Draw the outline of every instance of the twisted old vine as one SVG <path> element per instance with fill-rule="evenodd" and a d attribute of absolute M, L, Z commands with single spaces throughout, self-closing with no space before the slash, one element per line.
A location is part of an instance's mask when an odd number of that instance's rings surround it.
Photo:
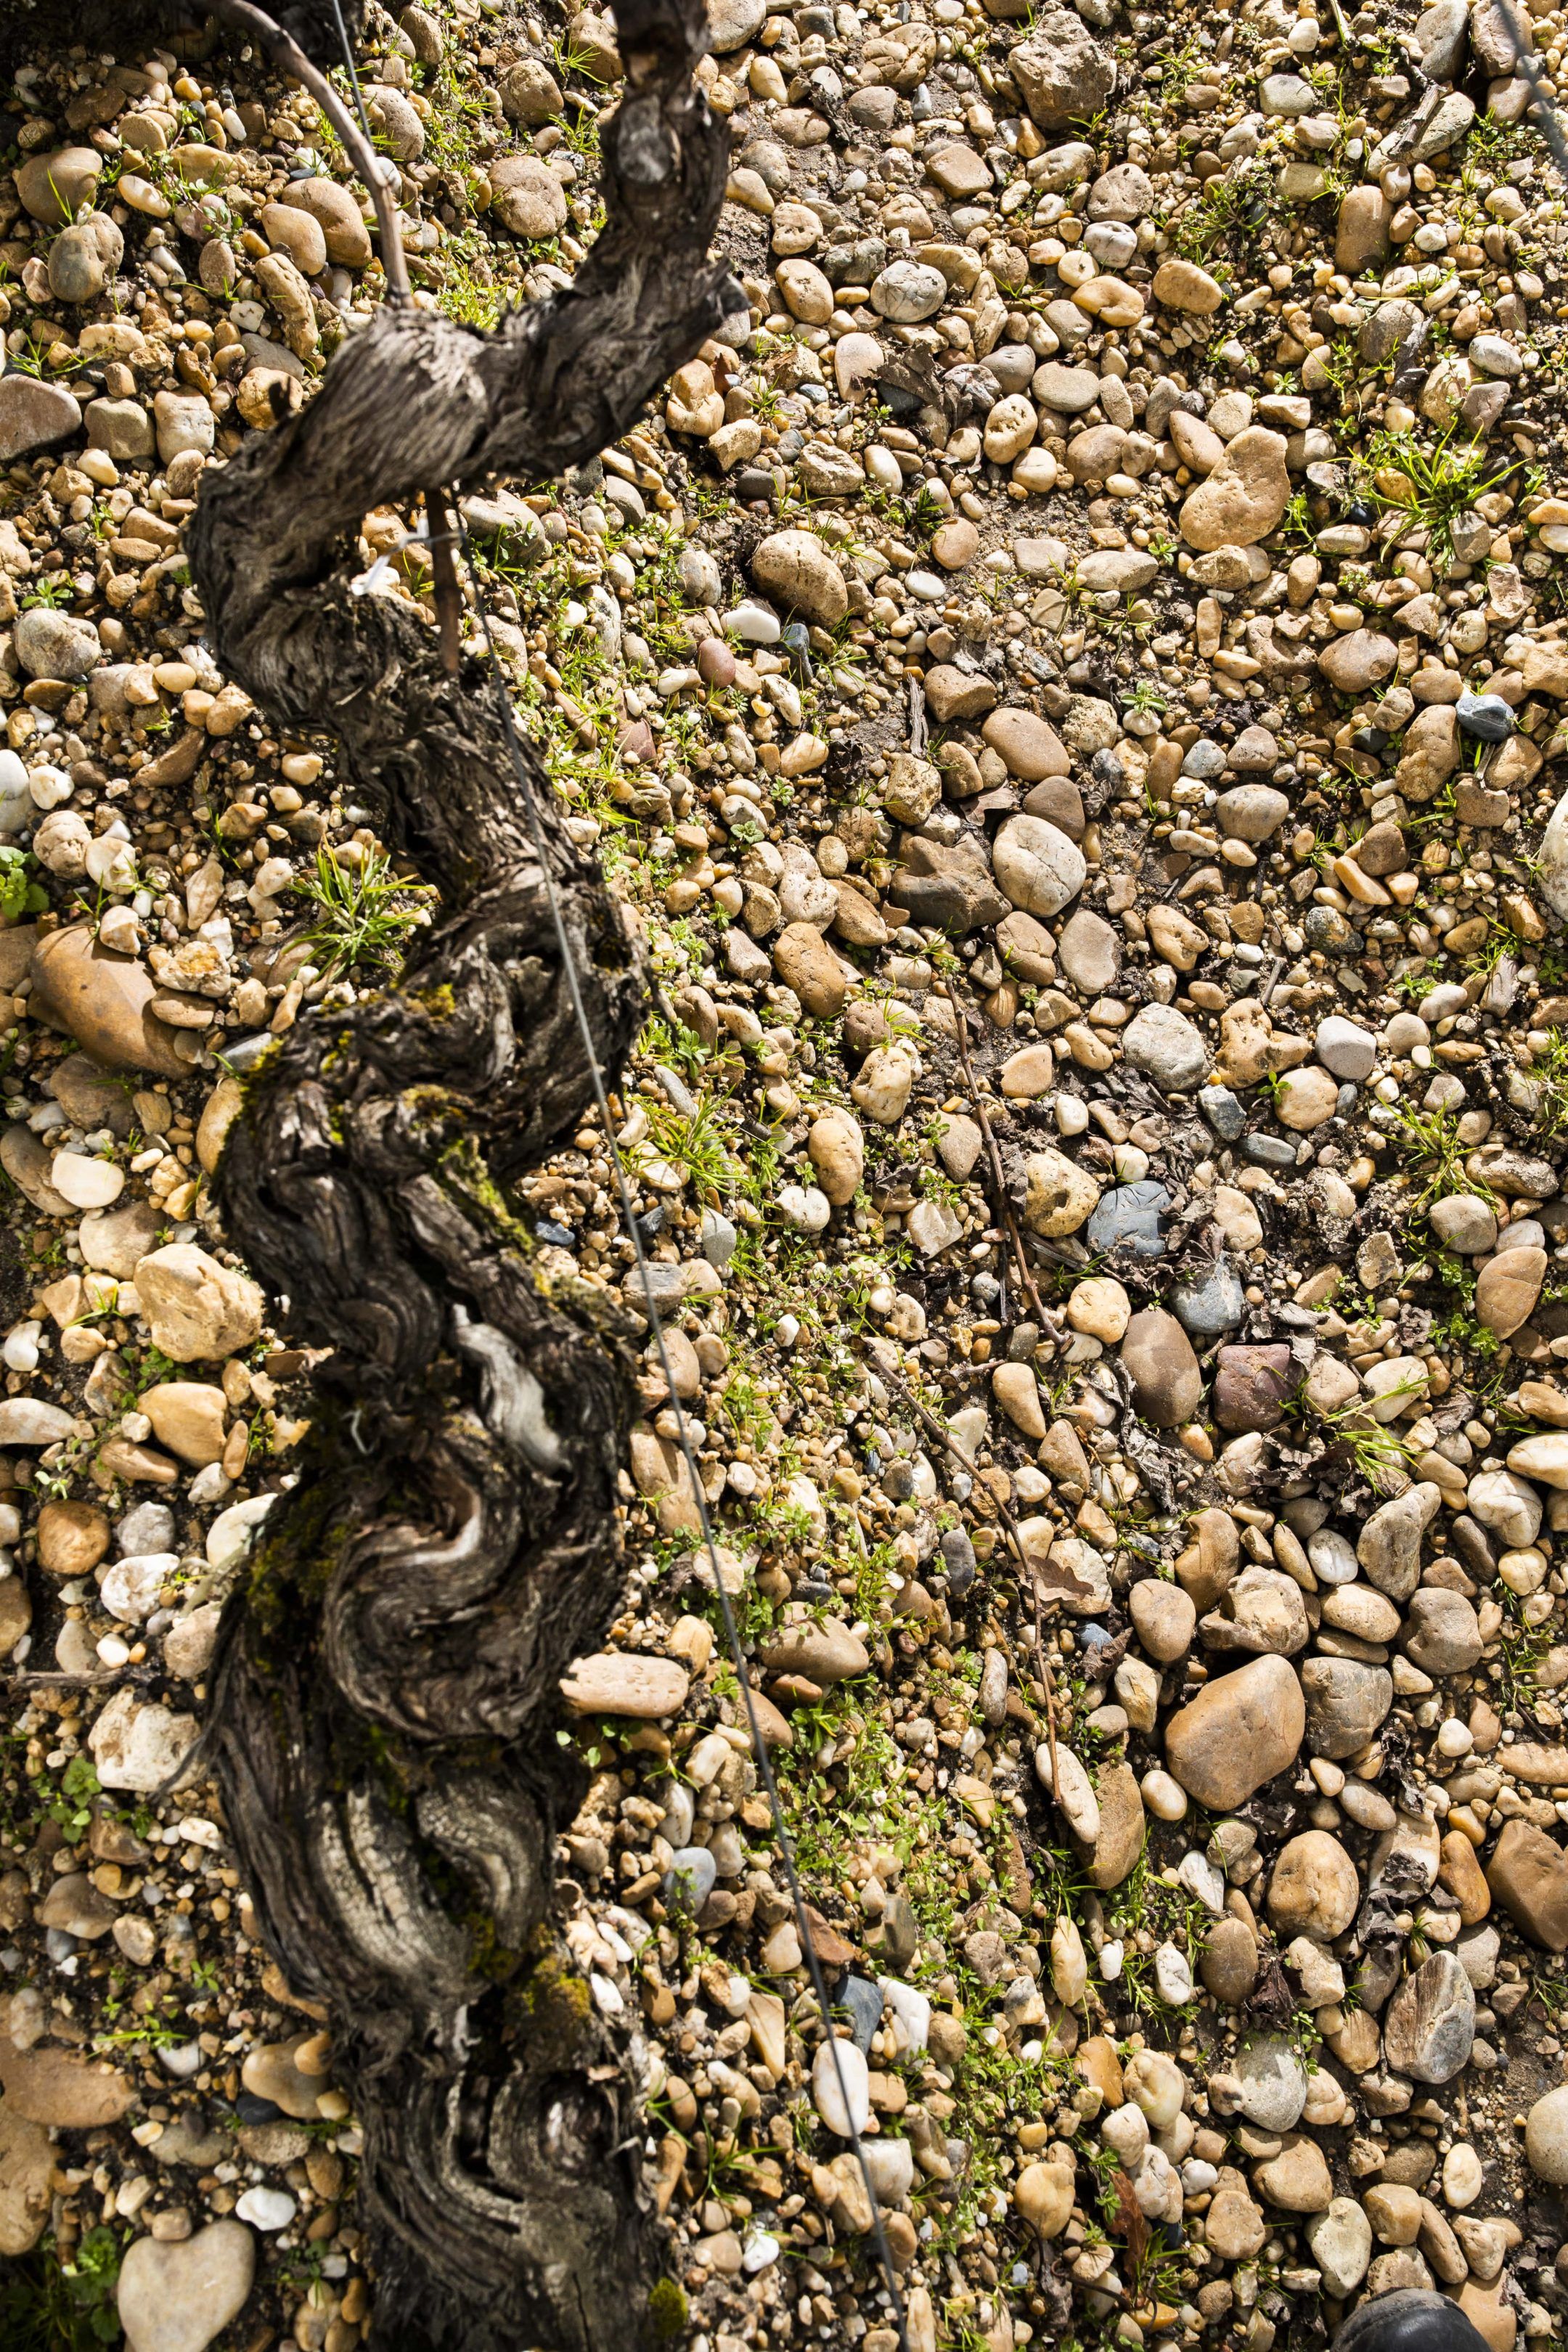
<path fill-rule="evenodd" d="M 631 1412 L 630 1349 L 602 1290 L 544 1278 L 505 1188 L 575 1128 L 592 1096 L 531 826 L 486 667 L 468 657 L 448 676 L 428 623 L 401 600 L 351 593 L 356 531 L 368 509 L 502 475 L 548 479 L 618 439 L 653 390 L 734 307 L 722 268 L 707 256 L 725 184 L 727 142 L 691 77 L 707 40 L 700 0 L 614 0 L 627 79 L 603 144 L 606 224 L 573 287 L 479 334 L 412 305 L 389 305 L 336 356 L 312 404 L 205 476 L 188 544 L 216 657 L 280 730 L 331 730 L 344 780 L 439 894 L 440 911 L 395 989 L 300 1021 L 251 1077 L 216 1179 L 228 1228 L 298 1340 L 331 1349 L 299 1486 L 271 1515 L 247 1587 L 226 1607 L 213 1677 L 208 1742 L 262 1934 L 296 1991 L 330 2007 L 342 2078 L 365 2129 L 361 2197 L 378 2273 L 377 2344 L 616 2352 L 658 2330 L 658 2236 L 642 2193 L 626 2035 L 598 2016 L 549 1922 L 552 1842 L 580 1798 L 580 1769 L 555 1738 L 561 1675 L 612 1621 L 621 1586 L 613 1507 Z M 632 1040 L 641 998 L 637 956 L 620 908 L 564 830 L 537 755 L 522 758 L 602 1066 L 613 1074 Z M 325 62 L 331 2 L 294 0 L 290 26 Z"/>

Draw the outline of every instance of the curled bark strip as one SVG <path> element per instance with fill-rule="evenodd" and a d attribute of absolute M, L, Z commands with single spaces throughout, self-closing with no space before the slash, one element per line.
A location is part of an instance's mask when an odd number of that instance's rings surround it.
<path fill-rule="evenodd" d="M 297 1990 L 328 2003 L 366 2141 L 361 2191 L 380 2274 L 376 2341 L 388 2346 L 621 2352 L 658 2331 L 658 2236 L 639 2189 L 627 2032 L 601 2019 L 548 1924 L 552 1842 L 580 1796 L 580 1772 L 555 1739 L 559 1676 L 614 1617 L 621 1583 L 613 1512 L 631 1410 L 630 1354 L 602 1290 L 545 1280 L 501 1188 L 572 1131 L 592 1097 L 539 863 L 488 674 L 470 658 L 450 677 L 428 625 L 397 599 L 352 593 L 353 535 L 368 508 L 503 471 L 548 476 L 606 446 L 733 305 L 723 270 L 706 257 L 725 182 L 726 139 L 690 78 L 706 37 L 697 0 L 616 0 L 627 89 L 604 140 L 607 224 L 574 286 L 485 336 L 414 307 L 385 310 L 336 357 L 312 405 L 206 477 L 188 541 L 218 659 L 280 729 L 333 729 L 346 777 L 440 892 L 441 910 L 395 990 L 299 1023 L 252 1076 L 216 1179 L 230 1231 L 303 1341 L 333 1349 L 300 1486 L 271 1516 L 246 1591 L 225 1612 L 207 1737 L 263 1934 Z M 524 760 L 600 1062 L 613 1075 L 631 1042 L 642 998 L 637 952 L 620 909 L 564 831 L 539 761 Z"/>

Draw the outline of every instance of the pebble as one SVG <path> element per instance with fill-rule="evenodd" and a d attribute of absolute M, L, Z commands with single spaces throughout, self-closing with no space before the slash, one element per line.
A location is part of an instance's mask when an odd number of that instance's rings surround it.
<path fill-rule="evenodd" d="M 1163 1255 L 1165 1248 L 1163 1219 L 1171 1200 L 1164 1185 L 1146 1181 L 1112 1187 L 1101 1195 L 1083 1231 L 1087 1246 L 1099 1254 L 1124 1248 L 1136 1257 L 1150 1258 Z"/>
<path fill-rule="evenodd" d="M 1127 1025 L 1122 1037 L 1123 1053 L 1131 1066 L 1144 1073 L 1166 1094 L 1190 1093 L 1209 1070 L 1212 1057 L 1201 1034 L 1185 1015 L 1168 1006 L 1144 1005 Z"/>
<path fill-rule="evenodd" d="M 1451 1950 L 1434 1951 L 1402 1984 L 1391 2001 L 1384 2023 L 1384 2048 L 1390 2066 L 1424 2083 L 1443 2084 L 1460 2073 L 1469 2056 L 1476 2029 L 1474 1991 L 1460 1961 Z"/>
<path fill-rule="evenodd" d="M 299 2209 L 297 2200 L 286 2190 L 257 2186 L 248 2189 L 238 2200 L 235 2210 L 239 2220 L 266 2233 L 273 2233 L 288 2226 Z"/>
<path fill-rule="evenodd" d="M 1553 2186 L 1568 2185 L 1568 2085 L 1561 2085 L 1539 2097 L 1531 2106 L 1526 2119 L 1525 2152 L 1531 2169 L 1539 2179 Z"/>
<path fill-rule="evenodd" d="M 1354 2198 L 1336 2195 L 1321 2211 L 1311 2216 L 1306 2225 L 1306 2240 L 1327 2292 L 1342 2299 L 1352 2294 L 1364 2278 L 1372 2257 L 1373 2231 L 1366 2214 Z"/>
<path fill-rule="evenodd" d="M 1248 2034 L 1238 2047 L 1233 2069 L 1240 2089 L 1239 2106 L 1249 2121 L 1266 2132 L 1279 2133 L 1290 2130 L 1301 2116 L 1307 2096 L 1307 2076 L 1298 2056 L 1288 2042 L 1275 2034 L 1263 2032 Z"/>
<path fill-rule="evenodd" d="M 626 1282 L 591 1137 L 538 1173 L 529 1220 L 551 1275 L 664 1307 L 677 1384 L 730 1538 L 720 1561 L 765 1686 L 753 1695 L 786 1773 L 805 1762 L 984 1827 L 985 1868 L 933 1846 L 936 1896 L 871 1833 L 810 1885 L 916 2343 L 934 2340 L 934 2297 L 1001 2340 L 1017 2332 L 1029 2282 L 956 2242 L 946 2269 L 902 2200 L 943 2195 L 973 2132 L 963 2058 L 1103 2029 L 995 2176 L 1028 2234 L 1089 2210 L 1068 2145 L 1125 2141 L 1130 2191 L 1149 2224 L 1207 2242 L 1200 2270 L 1173 2238 L 1163 2337 L 1280 2325 L 1275 2294 L 1381 2295 L 1435 2282 L 1508 2352 L 1523 2294 L 1500 2242 L 1526 2190 L 1492 2098 L 1520 2029 L 1500 1996 L 1567 1944 L 1553 1546 L 1568 1412 L 1557 1407 L 1551 916 L 1568 916 L 1568 803 L 1540 833 L 1568 672 L 1550 616 L 1567 528 L 1542 394 L 1557 362 L 1536 170 L 1527 152 L 1454 244 L 1458 153 L 1475 101 L 1384 96 L 1325 19 L 1188 58 L 1184 144 L 1149 114 L 1148 55 L 1118 58 L 1102 0 L 1037 25 L 765 16 L 759 0 L 720 0 L 710 97 L 736 121 L 731 220 L 744 218 L 763 292 L 540 514 L 497 493 L 496 551 L 511 558 L 496 626 L 517 630 L 562 750 L 601 761 L 565 822 L 624 888 L 669 1002 L 619 1081 L 650 1276 Z M 5 1349 L 0 1643 L 83 1674 L 211 1671 L 218 1595 L 263 1518 L 308 1414 L 205 1178 L 243 1105 L 237 1074 L 318 1014 L 288 956 L 316 845 L 353 833 L 330 751 L 278 736 L 223 677 L 178 567 L 208 457 L 227 460 L 310 396 L 321 352 L 372 315 L 362 205 L 277 92 L 226 53 L 146 63 L 148 89 L 57 80 L 47 56 L 24 94 L 10 341 L 44 353 L 0 379 L 0 620 L 24 688 L 0 756 L 0 834 L 30 851 L 47 914 L 0 929 L 0 1008 L 16 1038 L 1 1155 L 36 1250 Z M 750 2073 L 783 2081 L 801 1937 L 765 1894 L 773 1859 L 754 1792 L 732 1786 L 715 1647 L 697 1590 L 644 1595 L 565 1689 L 601 1757 L 569 1838 L 594 1999 L 640 1999 L 671 2069 L 672 2115 L 750 2165 Z M 411 7 L 366 76 L 428 300 L 458 299 L 477 249 L 498 306 L 573 266 L 592 225 L 568 99 L 535 42 L 474 79 L 475 41 L 457 18 Z M 1009 1497 L 1041 1581 L 1060 1586 L 1058 1774 L 1080 1877 L 1051 1935 L 1047 1986 L 1003 1793 L 1029 1698 L 1020 1652 L 974 1615 L 997 1571 L 976 1481 Z M 0 1937 L 13 1941 L 11 2038 L 35 1986 L 64 1969 L 90 2033 L 93 1949 L 157 1966 L 165 1907 L 99 1885 L 108 1810 Z M 136 2195 L 130 2074 L 1 2036 L 0 2218 L 11 2130 L 100 2129 L 110 2197 Z M 156 1793 L 196 1722 L 137 1679 L 96 1686 L 56 1740 L 184 1838 Z M 1223 2137 L 1238 2009 L 1262 1979 L 1254 1921 L 1333 2063 Z M 671 2210 L 718 2294 L 825 2258 L 767 2183 Z M 1290 147 L 1258 166 L 1277 207 L 1321 197 L 1342 127 L 1310 77 L 1328 56 L 1370 129 L 1333 214 L 1301 209 L 1289 285 L 1219 204 L 1282 123 Z M 1451 431 L 1489 469 L 1516 440 L 1541 483 L 1468 494 L 1447 551 L 1378 465 Z M 301 2134 L 245 2088 L 238 2212 L 286 2242 L 302 2221 Z M 202 2115 L 182 2207 L 119 2207 L 122 2272 L 225 2232 L 199 2180 L 224 2153 Z M 425 181 L 435 136 L 408 53 L 458 90 L 493 85 L 508 130 L 472 166 Z M 1415 40 L 1440 83 L 1474 70 L 1499 121 L 1525 100 L 1486 15 L 1429 8 Z M 628 1559 L 690 1498 L 666 1482 L 670 1405 L 644 1365 Z M 840 2245 L 870 2220 L 814 2060 L 809 2189 Z M 1345 1950 L 1368 1887 L 1411 1876 L 1404 1977 Z M 1434 2147 L 1397 2119 L 1462 2084 L 1477 2147 Z M 110 1528 L 72 1449 L 158 1502 Z M 142 2330 L 228 2324 L 171 2273 Z M 208 2053 L 179 2020 L 153 2073 L 176 2103 Z M 272 2323 L 306 2347 L 359 2323 L 285 2298 Z M 707 1954 L 697 1991 L 669 1974 L 658 1907 Z M 25 2157 L 17 2210 L 34 2237 L 63 2193 Z M 403 503 L 365 519 L 368 562 L 411 523 Z M 724 1152 L 689 1168 L 670 1138 L 703 1121 Z M 983 1122 L 991 1123 L 1030 1277 L 1022 1281 Z M 352 2235 L 323 2239 L 324 2284 L 357 2273 Z M 1184 1924 L 1121 1893 L 1174 1880 Z M 907 1391 L 952 1430 L 968 1468 L 911 1420 Z M 615 87 L 611 28 L 574 27 Z M 884 2351 L 862 2294 L 836 2318 Z"/>
<path fill-rule="evenodd" d="M 1232 1810 L 1293 1761 L 1306 1731 L 1306 1710 L 1301 1686 L 1293 1669 L 1280 1657 L 1260 1657 L 1208 1683 L 1193 1702 L 1172 1716 L 1165 1728 L 1165 1759 L 1168 1770 L 1196 1801 L 1213 1810 Z"/>
<path fill-rule="evenodd" d="M 116 2306 L 130 2352 L 202 2352 L 243 2310 L 250 2294 L 255 2268 L 255 2240 L 241 2221 L 218 2220 L 180 2242 L 163 2241 L 152 2236 L 140 2236 L 125 2250 L 116 2288 Z M 287 2203 L 292 2213 L 296 2200 L 262 2189 L 246 2194 Z"/>
<path fill-rule="evenodd" d="M 1119 1360 L 1131 1381 L 1140 1412 L 1157 1427 L 1173 1428 L 1192 1417 L 1203 1395 L 1203 1379 L 1198 1361 L 1184 1330 L 1175 1318 L 1163 1309 L 1152 1307 L 1131 1317 L 1121 1342 Z"/>
<path fill-rule="evenodd" d="M 825 2041 L 818 2048 L 812 2068 L 812 2095 L 815 2107 L 826 2128 L 845 2139 L 864 2132 L 870 2116 L 869 2078 L 866 2060 L 853 2042 Z"/>

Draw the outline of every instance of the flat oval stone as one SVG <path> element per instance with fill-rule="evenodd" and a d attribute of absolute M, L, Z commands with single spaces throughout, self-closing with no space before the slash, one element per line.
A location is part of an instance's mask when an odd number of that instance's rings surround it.
<path fill-rule="evenodd" d="M 1390 2067 L 1426 2084 L 1446 2084 L 1461 2071 L 1468 2060 L 1475 2036 L 1475 1992 L 1457 1955 L 1447 1948 L 1433 1952 L 1400 1986 L 1389 2004 L 1384 2021 L 1384 2055 Z"/>
<path fill-rule="evenodd" d="M 812 2097 L 818 2115 L 825 2126 L 841 2137 L 849 2138 L 864 2131 L 870 2114 L 869 2077 L 866 2059 L 851 2041 L 825 2041 L 818 2049 L 812 2068 Z"/>
<path fill-rule="evenodd" d="M 1194 1090 L 1209 1070 L 1211 1058 L 1207 1043 L 1193 1023 L 1173 1007 L 1154 1003 L 1142 1006 L 1122 1034 L 1123 1051 L 1130 1065 L 1151 1077 L 1164 1093 L 1183 1093 Z"/>
<path fill-rule="evenodd" d="M 618 1715 L 656 1721 L 678 1714 L 683 1705 L 690 1681 L 686 1669 L 672 1660 L 608 1653 L 577 1660 L 561 1685 L 563 1696 L 577 1711 Z"/>
<path fill-rule="evenodd" d="M 1192 1417 L 1203 1397 L 1203 1373 L 1187 1335 L 1174 1317 L 1163 1308 L 1151 1307 L 1131 1318 L 1121 1343 L 1120 1360 L 1131 1382 L 1138 1410 L 1158 1428 L 1173 1428 Z"/>

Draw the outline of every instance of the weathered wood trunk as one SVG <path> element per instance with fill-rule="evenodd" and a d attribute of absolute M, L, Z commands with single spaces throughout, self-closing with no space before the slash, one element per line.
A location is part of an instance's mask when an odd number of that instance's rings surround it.
<path fill-rule="evenodd" d="M 621 1580 L 613 1507 L 630 1414 L 631 1356 L 595 1289 L 543 1280 L 505 1188 L 572 1131 L 593 1098 L 533 838 L 485 665 L 446 675 L 430 625 L 401 601 L 351 593 L 355 530 L 369 508 L 500 473 L 546 478 L 610 445 L 732 304 L 722 269 L 706 257 L 725 182 L 726 138 L 691 79 L 705 38 L 700 0 L 616 0 L 627 85 L 604 141 L 606 225 L 573 289 L 481 335 L 416 308 L 387 308 L 335 358 L 311 406 L 205 478 L 188 543 L 216 656 L 279 730 L 331 729 L 345 781 L 440 894 L 440 911 L 395 990 L 300 1021 L 252 1077 L 216 1180 L 228 1228 L 296 1339 L 331 1349 L 299 1488 L 272 1513 L 247 1588 L 226 1609 L 211 1691 L 211 1748 L 262 1932 L 296 1990 L 330 2006 L 343 2079 L 366 2132 L 361 2197 L 378 2272 L 375 2342 L 388 2346 L 619 2352 L 660 2332 L 659 2238 L 644 2199 L 626 2032 L 600 2019 L 549 1925 L 552 1841 L 578 1797 L 579 1770 L 557 1739 L 559 1676 L 615 1616 Z M 585 992 L 596 1055 L 613 1075 L 632 1039 L 641 1000 L 637 954 L 617 905 L 563 830 L 540 761 L 525 748 L 527 782 Z"/>

